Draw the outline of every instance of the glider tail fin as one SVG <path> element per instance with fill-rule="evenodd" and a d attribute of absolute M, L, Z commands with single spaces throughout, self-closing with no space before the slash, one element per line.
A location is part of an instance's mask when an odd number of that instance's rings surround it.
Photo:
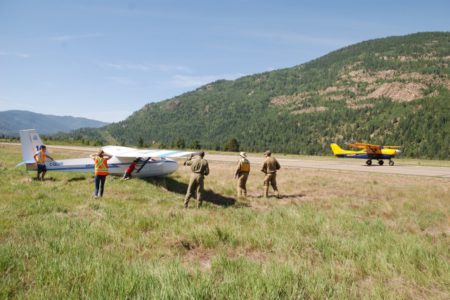
<path fill-rule="evenodd" d="M 26 163 L 34 163 L 34 155 L 39 149 L 39 148 L 42 144 L 42 143 L 41 139 L 35 129 L 29 129 L 27 130 L 20 130 L 20 138 L 22 150 L 22 154 L 23 160 Z"/>

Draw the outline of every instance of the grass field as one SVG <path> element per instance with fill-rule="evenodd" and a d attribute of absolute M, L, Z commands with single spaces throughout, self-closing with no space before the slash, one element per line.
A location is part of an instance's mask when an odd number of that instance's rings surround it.
<path fill-rule="evenodd" d="M 182 165 L 177 172 L 164 179 L 122 181 L 108 176 L 104 199 L 93 200 L 93 175 L 78 173 L 48 173 L 46 182 L 33 181 L 35 174 L 13 166 L 22 159 L 19 146 L 0 146 L 0 298 L 77 299 L 81 298 L 236 299 L 321 299 L 325 298 L 346 299 L 450 299 L 450 183 L 448 179 L 305 169 L 281 169 L 278 178 L 282 199 L 261 197 L 263 175 L 256 171 L 259 166 L 254 166 L 248 185 L 250 197 L 246 200 L 235 200 L 234 164 L 210 163 L 211 174 L 206 178 L 206 204 L 200 209 L 181 209 L 190 171 Z M 51 155 L 58 159 L 84 155 L 79 152 L 55 150 Z"/>

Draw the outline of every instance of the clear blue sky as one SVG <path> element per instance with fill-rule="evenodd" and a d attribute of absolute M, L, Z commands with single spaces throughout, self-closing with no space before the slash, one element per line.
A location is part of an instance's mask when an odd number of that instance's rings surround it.
<path fill-rule="evenodd" d="M 450 31 L 450 1 L 439 0 L 417 1 L 375 1 L 354 0 L 350 1 L 282 1 L 249 0 L 199 1 L 143 0 L 139 1 L 89 0 L 66 1 L 62 0 L 0 0 L 0 111 L 18 109 L 50 114 L 80 116 L 109 122 L 122 120 L 148 103 L 167 99 L 218 79 L 235 79 L 242 76 L 301 64 L 347 45 L 374 38 L 428 31 Z"/>

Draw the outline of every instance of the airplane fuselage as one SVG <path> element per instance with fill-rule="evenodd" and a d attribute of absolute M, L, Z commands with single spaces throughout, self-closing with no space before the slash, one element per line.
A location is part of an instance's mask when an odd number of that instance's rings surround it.
<path fill-rule="evenodd" d="M 357 151 L 349 150 L 345 150 L 341 148 L 336 144 L 332 143 L 330 146 L 334 155 L 335 156 L 341 158 L 347 158 L 366 159 L 366 165 L 372 165 L 372 160 L 378 160 L 379 165 L 383 165 L 383 159 L 389 160 L 389 165 L 392 166 L 394 165 L 393 158 L 402 151 L 388 147 L 384 148 L 382 147 L 372 148 L 368 147 L 367 149 Z"/>
<path fill-rule="evenodd" d="M 368 153 L 365 151 L 354 151 L 346 150 L 345 153 L 335 154 L 336 157 L 345 158 L 369 159 L 391 159 L 395 157 L 396 153 L 389 153 L 396 150 L 391 150 L 386 153 L 387 150 L 382 150 L 382 154 L 374 153 Z"/>
<path fill-rule="evenodd" d="M 173 173 L 178 169 L 178 164 L 175 160 L 167 159 L 157 160 L 141 161 L 136 167 L 136 168 L 132 174 L 133 177 L 140 177 L 163 176 Z M 49 161 L 46 162 L 47 171 L 77 172 L 85 172 L 94 173 L 94 161 L 89 158 L 81 158 L 79 159 L 72 159 Z M 108 162 L 108 174 L 113 175 L 122 176 L 133 160 L 134 159 L 120 160 L 113 156 Z M 27 164 L 27 170 L 36 170 L 36 164 Z M 138 171 L 144 163 L 145 164 L 140 171 Z"/>

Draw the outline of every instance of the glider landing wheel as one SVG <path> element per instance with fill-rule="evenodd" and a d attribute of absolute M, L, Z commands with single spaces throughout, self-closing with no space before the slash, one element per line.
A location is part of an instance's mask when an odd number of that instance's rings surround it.
<path fill-rule="evenodd" d="M 392 160 L 389 161 L 389 166 L 394 166 L 394 161 Z"/>
<path fill-rule="evenodd" d="M 383 160 L 379 160 L 378 163 L 381 167 L 384 163 L 384 161 Z"/>
<path fill-rule="evenodd" d="M 367 166 L 371 166 L 372 164 L 372 160 L 367 160 L 366 162 Z"/>

